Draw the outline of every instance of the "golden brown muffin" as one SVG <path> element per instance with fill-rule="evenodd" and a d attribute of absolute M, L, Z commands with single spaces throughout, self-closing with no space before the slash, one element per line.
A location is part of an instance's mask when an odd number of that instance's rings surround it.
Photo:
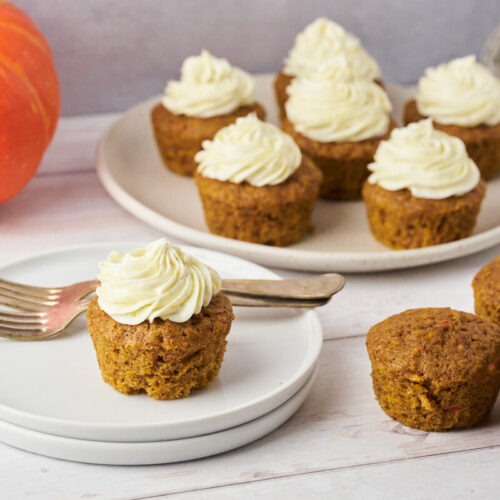
<path fill-rule="evenodd" d="M 472 233 L 486 190 L 486 183 L 482 179 L 472 191 L 464 195 L 437 200 L 414 197 L 408 189 L 390 191 L 366 181 L 363 188 L 363 194 L 369 226 L 376 239 L 382 243 L 394 249 L 406 249 L 430 246 L 457 240 L 468 236 Z"/>
<path fill-rule="evenodd" d="M 298 241 L 307 231 L 311 230 L 311 216 L 318 197 L 322 175 L 310 159 L 303 157 L 301 166 L 285 181 L 279 185 L 257 187 L 246 183 L 238 184 L 220 181 L 205 177 L 196 172 L 195 179 L 201 197 L 207 225 L 211 232 L 221 236 L 256 243 L 278 246 L 284 246 Z"/>
<path fill-rule="evenodd" d="M 491 410 L 497 397 L 500 385 L 500 328 L 474 315 L 446 308 L 411 309 L 390 317 L 371 328 L 367 335 L 366 344 L 371 362 L 373 387 L 377 400 L 386 414 L 407 426 L 427 431 L 444 431 L 452 428 L 469 427 L 480 423 Z"/>
<path fill-rule="evenodd" d="M 276 74 L 273 84 L 278 107 L 280 120 L 284 119 L 286 115 L 285 108 L 285 104 L 288 99 L 288 95 L 286 91 L 287 88 L 292 81 L 293 80 L 293 76 L 288 75 L 281 71 Z"/>
<path fill-rule="evenodd" d="M 285 104 L 288 99 L 288 95 L 286 91 L 289 84 L 290 84 L 294 77 L 286 74 L 282 70 L 276 74 L 273 85 L 278 106 L 280 120 L 284 119 L 286 115 Z M 381 79 L 377 79 L 373 81 L 383 88 L 385 87 Z"/>
<path fill-rule="evenodd" d="M 323 179 L 320 190 L 320 198 L 335 200 L 351 200 L 360 199 L 363 184 L 369 173 L 367 166 L 372 161 L 380 141 L 387 139 L 391 131 L 397 124 L 391 119 L 387 133 L 383 136 L 356 142 L 338 142 L 322 143 L 306 137 L 295 130 L 291 122 L 285 117 L 282 123 L 282 130 L 292 136 L 304 155 L 312 159 L 314 163 L 323 173 Z"/>
<path fill-rule="evenodd" d="M 237 118 L 255 112 L 260 119 L 264 120 L 266 116 L 264 108 L 258 103 L 241 107 L 229 114 L 208 118 L 193 117 L 171 113 L 162 103 L 158 103 L 151 111 L 151 117 L 154 134 L 160 154 L 166 167 L 178 174 L 192 177 L 197 167 L 193 157 L 201 148 L 201 142 L 213 139 L 218 130 L 235 122 Z"/>
<path fill-rule="evenodd" d="M 464 143 L 468 154 L 474 161 L 480 170 L 482 178 L 488 181 L 500 172 L 500 123 L 494 126 L 482 125 L 471 127 L 464 127 L 456 125 L 449 125 L 441 124 L 433 120 L 433 124 L 434 128 L 461 139 Z M 404 118 L 405 124 L 418 121 L 427 118 L 419 113 L 415 98 L 406 103 L 404 113 Z"/>
<path fill-rule="evenodd" d="M 114 320 L 100 308 L 96 298 L 90 303 L 87 313 L 87 324 L 96 352 L 98 362 L 103 379 L 118 391 L 127 394 L 135 394 L 143 392 L 156 399 L 174 399 L 186 397 L 193 391 L 207 386 L 216 378 L 222 362 L 226 346 L 226 338 L 234 318 L 230 300 L 220 291 L 202 311 L 183 323 L 177 323 L 167 320 L 155 319 L 152 323 L 145 321 L 137 325 L 122 324 Z"/>
<path fill-rule="evenodd" d="M 482 268 L 476 275 L 473 280 L 472 286 L 474 291 L 475 309 L 476 314 L 495 323 L 500 327 L 500 255 L 491 262 Z"/>

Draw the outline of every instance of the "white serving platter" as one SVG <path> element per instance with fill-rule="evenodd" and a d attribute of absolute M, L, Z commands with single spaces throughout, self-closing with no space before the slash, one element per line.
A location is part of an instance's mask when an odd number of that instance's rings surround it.
<path fill-rule="evenodd" d="M 149 442 L 122 442 L 94 441 L 57 436 L 31 430 L 0 420 L 0 441 L 15 447 L 51 457 L 73 461 L 109 465 L 142 465 L 170 463 L 196 459 L 222 453 L 249 443 L 256 440 L 273 431 L 291 417 L 300 407 L 311 390 L 317 370 L 316 369 L 302 387 L 288 400 L 272 411 L 247 423 L 218 432 L 181 439 Z"/>
<path fill-rule="evenodd" d="M 84 316 L 77 319 L 62 336 L 43 342 L 21 342 L 0 338 L 0 420 L 40 432 L 77 439 L 124 442 L 161 441 L 192 437 L 224 430 L 260 417 L 276 408 L 292 397 L 312 374 L 320 352 L 322 341 L 321 327 L 315 311 L 300 312 L 293 310 L 235 308 L 235 315 L 222 368 L 215 382 L 187 398 L 171 401 L 156 401 L 143 394 L 131 396 L 121 394 L 102 381 Z M 126 251 L 146 242 L 88 245 L 46 253 L 0 268 L 0 278 L 42 286 L 56 286 L 89 279 L 96 276 L 99 262 L 113 249 Z M 225 278 L 278 278 L 274 273 L 242 259 L 212 251 L 185 247 L 187 251 L 213 267 Z"/>
<path fill-rule="evenodd" d="M 208 232 L 196 187 L 192 179 L 179 176 L 166 169 L 162 163 L 154 142 L 149 116 L 152 106 L 158 102 L 158 96 L 129 109 L 113 124 L 101 139 L 97 155 L 97 172 L 106 190 L 122 207 L 143 221 L 167 233 L 190 243 L 227 252 L 269 266 L 310 271 L 334 271 L 357 272 L 377 271 L 411 267 L 444 261 L 474 253 L 500 243 L 500 177 L 488 183 L 488 191 L 473 235 L 463 240 L 425 248 L 395 251 L 385 247 L 374 239 L 367 224 L 363 202 L 336 202 L 320 201 L 313 216 L 314 231 L 295 244 L 285 248 L 280 248 L 244 242 L 221 237 Z M 277 112 L 272 89 L 272 75 L 257 76 L 258 100 L 267 108 L 269 121 L 277 123 Z M 413 88 L 387 83 L 386 89 L 393 104 L 393 114 L 399 121 L 404 103 L 415 93 Z"/>

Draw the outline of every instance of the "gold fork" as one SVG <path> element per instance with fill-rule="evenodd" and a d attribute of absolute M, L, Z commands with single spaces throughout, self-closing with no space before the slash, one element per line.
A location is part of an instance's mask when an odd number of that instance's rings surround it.
<path fill-rule="evenodd" d="M 5 306 L 0 311 L 0 336 L 17 340 L 42 340 L 57 336 L 78 316 L 86 310 L 92 298 L 88 296 L 99 286 L 98 280 L 86 281 L 63 287 L 46 288 L 22 284 L 0 279 L 0 306 Z M 257 307 L 279 307 L 314 308 L 328 303 L 332 296 L 344 287 L 344 278 L 338 274 L 325 274 L 314 277 L 291 280 L 222 280 L 222 289 L 229 297 L 234 306 Z M 14 308 L 19 312 L 12 312 Z"/>

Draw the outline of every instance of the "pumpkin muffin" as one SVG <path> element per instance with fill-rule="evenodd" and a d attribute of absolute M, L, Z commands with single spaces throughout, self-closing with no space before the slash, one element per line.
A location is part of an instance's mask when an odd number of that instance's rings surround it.
<path fill-rule="evenodd" d="M 230 238 L 256 243 L 279 246 L 284 246 L 298 241 L 306 232 L 311 230 L 311 216 L 317 200 L 322 175 L 310 159 L 302 156 L 299 149 L 290 137 L 271 124 L 260 121 L 254 114 L 244 118 L 239 118 L 236 123 L 218 132 L 213 141 L 204 141 L 202 150 L 195 156 L 199 165 L 195 178 L 204 210 L 207 226 L 212 233 Z"/>
<path fill-rule="evenodd" d="M 97 290 L 97 297 L 90 303 L 87 313 L 87 324 L 95 349 L 103 380 L 123 394 L 135 394 L 143 392 L 156 399 L 173 399 L 186 397 L 193 391 L 207 386 L 216 378 L 223 360 L 226 344 L 226 337 L 230 330 L 233 314 L 230 301 L 220 290 L 220 279 L 215 271 L 164 240 L 158 240 L 142 249 L 138 249 L 124 255 L 118 252 L 112 252 L 106 261 L 101 263 L 100 286 Z M 200 286 L 193 286 L 196 281 Z"/>
<path fill-rule="evenodd" d="M 488 415 L 496 400 L 500 385 L 500 327 L 471 314 L 446 308 L 426 308 L 409 310 L 392 316 L 372 327 L 367 334 L 366 344 L 372 367 L 372 379 L 375 395 L 385 414 L 407 426 L 427 431 L 444 431 L 454 428 L 470 427 L 479 423 Z"/>
<path fill-rule="evenodd" d="M 463 142 L 433 128 L 431 120 L 425 120 L 400 129 L 394 129 L 389 140 L 381 143 L 375 155 L 375 161 L 368 166 L 372 173 L 362 189 L 370 229 L 377 240 L 391 248 L 400 249 L 418 248 L 448 242 L 467 237 L 472 233 L 486 190 L 486 184 L 481 179 L 476 165 L 467 155 Z"/>
<path fill-rule="evenodd" d="M 323 179 L 320 190 L 320 197 L 331 200 L 352 200 L 361 198 L 362 185 L 369 174 L 367 166 L 372 161 L 380 141 L 388 137 L 391 129 L 397 125 L 390 116 L 391 104 L 384 90 L 373 82 L 366 80 L 354 79 L 353 74 L 345 60 L 340 58 L 307 77 L 296 77 L 288 88 L 290 98 L 286 103 L 287 116 L 282 120 L 282 129 L 293 137 L 304 155 L 312 159 L 315 164 L 323 173 Z"/>
<path fill-rule="evenodd" d="M 376 62 L 365 50 L 358 39 L 352 34 L 346 31 L 339 25 L 323 17 L 317 19 L 297 35 L 293 46 L 284 62 L 284 68 L 276 76 L 274 83 L 274 88 L 279 109 L 281 120 L 286 116 L 285 106 L 288 96 L 286 89 L 295 76 L 306 76 L 316 71 L 322 66 L 339 57 L 343 57 L 348 61 L 355 78 L 378 81 L 381 85 L 380 70 Z"/>
<path fill-rule="evenodd" d="M 249 74 L 235 67 L 231 67 L 227 60 L 215 58 L 204 50 L 200 56 L 187 58 L 184 62 L 181 73 L 181 80 L 168 82 L 163 99 L 151 110 L 151 119 L 154 135 L 159 152 L 166 167 L 178 174 L 191 177 L 196 169 L 194 157 L 201 147 L 203 140 L 212 139 L 218 130 L 234 122 L 237 118 L 255 112 L 261 119 L 265 119 L 265 109 L 255 101 L 255 83 Z"/>
<path fill-rule="evenodd" d="M 475 309 L 476 314 L 495 323 L 500 327 L 500 255 L 491 262 L 482 268 L 476 275 L 473 280 L 472 286 L 474 291 Z"/>
<path fill-rule="evenodd" d="M 405 123 L 416 122 L 428 117 L 432 118 L 435 128 L 461 139 L 465 144 L 468 154 L 475 162 L 485 180 L 493 178 L 500 170 L 500 81 L 484 66 L 476 62 L 475 56 L 468 56 L 434 68 L 429 68 L 420 80 L 417 98 L 406 103 L 404 114 Z"/>

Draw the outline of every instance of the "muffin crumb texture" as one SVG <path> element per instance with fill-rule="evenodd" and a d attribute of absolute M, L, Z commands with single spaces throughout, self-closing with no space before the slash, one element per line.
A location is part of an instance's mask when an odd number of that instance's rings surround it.
<path fill-rule="evenodd" d="M 409 310 L 390 317 L 369 329 L 366 342 L 372 366 L 373 387 L 377 400 L 386 414 L 407 426 L 427 431 L 444 431 L 454 428 L 470 427 L 479 423 L 488 415 L 496 400 L 500 385 L 500 328 L 491 322 L 483 320 L 475 315 L 446 308 L 426 308 Z"/>
<path fill-rule="evenodd" d="M 412 195 L 409 190 L 388 191 L 377 185 L 365 182 L 363 189 L 363 194 L 369 226 L 375 238 L 385 245 L 395 249 L 407 249 L 424 247 L 458 240 L 469 236 L 474 229 L 481 204 L 486 192 L 486 184 L 482 179 L 472 191 L 462 196 L 451 197 L 441 200 L 418 198 Z"/>
<path fill-rule="evenodd" d="M 283 71 L 280 71 L 275 77 L 273 84 L 279 111 L 279 116 L 280 120 L 284 119 L 286 115 L 285 108 L 285 104 L 288 98 L 286 90 L 292 81 L 293 77 L 284 73 Z"/>
<path fill-rule="evenodd" d="M 296 242 L 307 232 L 312 230 L 311 219 L 312 213 L 317 200 L 319 188 L 322 177 L 321 173 L 309 159 L 303 157 L 302 165 L 283 183 L 272 186 L 255 187 L 247 183 L 238 184 L 211 179 L 196 173 L 195 178 L 202 202 L 207 226 L 212 233 L 229 238 L 268 245 L 283 246 Z"/>
<path fill-rule="evenodd" d="M 500 327 L 500 255 L 491 262 L 482 268 L 475 276 L 472 284 L 474 293 L 475 307 L 476 314 L 495 323 Z"/>
<path fill-rule="evenodd" d="M 127 325 L 116 322 L 100 308 L 96 298 L 90 303 L 87 313 L 87 324 L 96 352 L 98 362 L 104 381 L 123 394 L 137 394 L 143 392 L 156 399 L 162 400 L 188 397 L 191 392 L 209 385 L 216 378 L 223 360 L 226 344 L 226 337 L 229 332 L 233 318 L 232 308 L 229 300 L 222 292 L 213 297 L 208 306 L 203 308 L 200 313 L 191 317 L 187 322 L 181 323 L 156 319 L 152 322 L 145 321 L 137 325 Z"/>

